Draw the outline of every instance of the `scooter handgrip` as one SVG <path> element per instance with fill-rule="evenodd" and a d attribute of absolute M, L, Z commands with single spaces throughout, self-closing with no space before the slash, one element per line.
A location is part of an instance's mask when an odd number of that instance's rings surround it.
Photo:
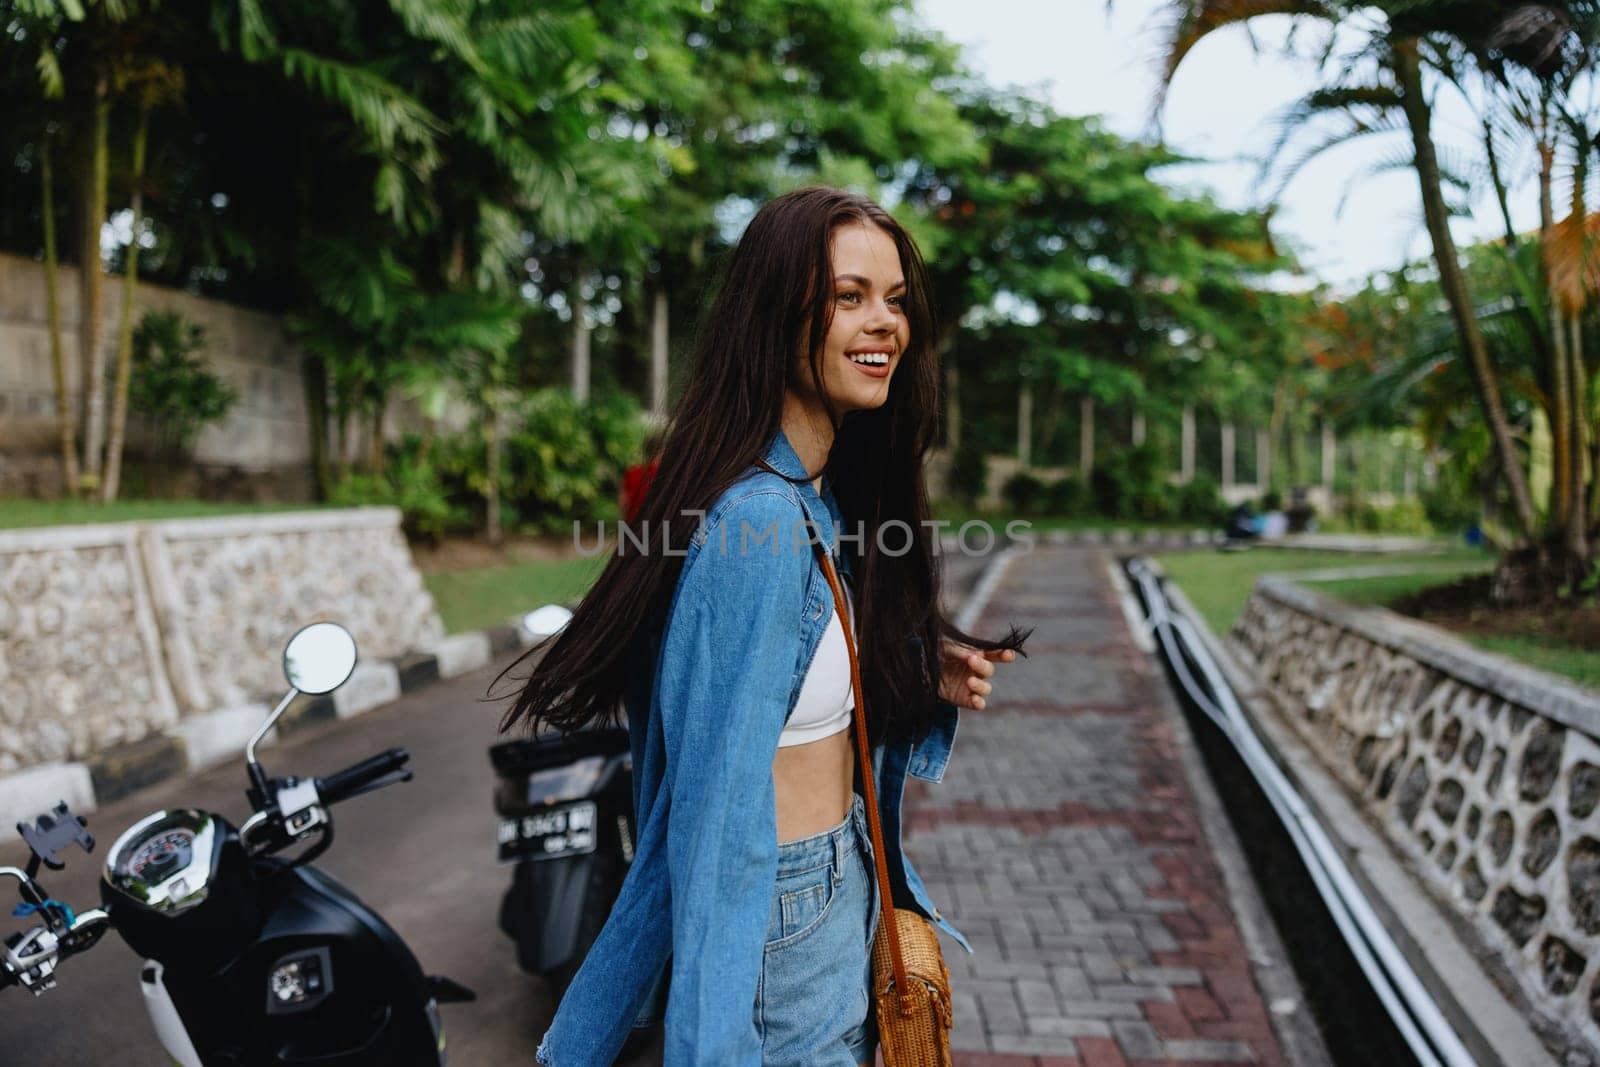
<path fill-rule="evenodd" d="M 362 790 L 366 785 L 404 766 L 410 760 L 407 749 L 396 747 L 324 778 L 316 779 L 317 794 L 324 804 L 335 803 Z"/>

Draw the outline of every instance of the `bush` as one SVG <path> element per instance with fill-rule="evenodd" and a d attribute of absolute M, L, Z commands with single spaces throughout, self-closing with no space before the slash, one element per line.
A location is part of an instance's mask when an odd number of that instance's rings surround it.
<path fill-rule="evenodd" d="M 1172 517 L 1171 489 L 1166 480 L 1165 464 L 1157 451 L 1148 444 L 1111 452 L 1096 464 L 1091 474 L 1090 488 L 1094 506 L 1100 515 L 1116 519 L 1158 521 Z"/>
<path fill-rule="evenodd" d="M 237 393 L 215 376 L 197 355 L 205 346 L 204 328 L 173 311 L 146 311 L 133 332 L 128 400 L 130 409 L 147 417 L 160 453 L 169 455 L 187 453 L 204 425 L 222 419 L 238 399 Z"/>
<path fill-rule="evenodd" d="M 975 435 L 969 435 L 957 448 L 952 457 L 949 489 L 952 495 L 968 503 L 974 502 L 984 497 L 987 487 L 987 462 L 986 451 Z"/>
<path fill-rule="evenodd" d="M 1174 518 L 1206 526 L 1220 526 L 1225 519 L 1227 508 L 1216 482 L 1204 475 L 1197 475 L 1187 483 L 1172 488 L 1171 495 Z"/>
<path fill-rule="evenodd" d="M 637 404 L 623 397 L 586 406 L 578 404 L 564 389 L 534 392 L 522 401 L 517 417 L 521 427 L 507 436 L 502 471 L 502 495 L 524 525 L 545 532 L 569 531 L 572 522 L 616 517 L 616 495 L 622 469 L 638 457 L 645 433 Z"/>
<path fill-rule="evenodd" d="M 501 527 L 557 533 L 569 531 L 571 522 L 616 518 L 616 494 L 622 466 L 637 460 L 644 431 L 637 404 L 626 398 L 601 400 L 581 406 L 563 390 L 545 390 L 522 397 L 505 417 L 500 470 Z M 387 505 L 400 507 L 408 536 L 430 540 L 453 534 L 472 534 L 484 528 L 488 484 L 487 439 L 482 423 L 474 423 L 460 433 L 428 436 L 412 433 L 386 445 L 383 473 L 349 473 L 330 491 L 330 502 L 344 506 Z"/>
<path fill-rule="evenodd" d="M 1047 491 L 1047 508 L 1051 515 L 1072 517 L 1086 514 L 1089 510 L 1089 494 L 1084 482 L 1080 478 L 1070 475 L 1062 478 L 1050 485 Z"/>
<path fill-rule="evenodd" d="M 470 532 L 473 520 L 468 509 L 450 498 L 440 480 L 438 472 L 414 451 L 409 455 L 391 453 L 387 470 L 381 474 L 353 472 L 347 474 L 334 486 L 329 495 L 330 502 L 340 506 L 395 506 L 401 510 L 404 528 L 409 537 L 434 541 L 447 534 Z M 413 445 L 419 439 L 411 438 Z"/>
<path fill-rule="evenodd" d="M 1351 518 L 1351 525 L 1358 531 L 1376 533 L 1421 536 L 1428 536 L 1435 533 L 1421 502 L 1412 500 L 1402 500 L 1390 506 L 1382 507 L 1370 504 L 1361 505 Z"/>
<path fill-rule="evenodd" d="M 1006 483 L 1002 491 L 1006 502 L 1019 514 L 1037 514 L 1043 507 L 1047 499 L 1047 489 L 1045 483 L 1038 477 L 1026 471 L 1018 471 Z"/>
<path fill-rule="evenodd" d="M 1436 529 L 1455 531 L 1463 530 L 1481 519 L 1481 505 L 1474 497 L 1469 486 L 1463 484 L 1463 480 L 1456 477 L 1441 475 L 1436 485 L 1422 493 L 1420 502 L 1428 520 Z"/>

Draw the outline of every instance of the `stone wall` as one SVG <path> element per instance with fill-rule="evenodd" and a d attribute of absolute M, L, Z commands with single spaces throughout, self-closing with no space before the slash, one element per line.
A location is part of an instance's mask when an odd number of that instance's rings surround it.
<path fill-rule="evenodd" d="M 1283 715 L 1404 855 L 1418 878 L 1473 928 L 1534 1006 L 1565 1034 L 1592 1050 L 1600 1049 L 1600 737 L 1600 697 L 1574 685 L 1473 648 L 1432 627 L 1379 610 L 1351 608 L 1281 579 L 1262 579 L 1229 637 L 1230 649 L 1255 675 Z"/>
<path fill-rule="evenodd" d="M 439 646 L 444 632 L 399 528 L 398 510 L 376 508 L 0 532 L 0 776 L 45 763 L 82 761 L 162 733 L 185 734 L 188 723 L 282 694 L 281 649 L 295 630 L 313 620 L 332 619 L 351 629 L 363 663 Z M 261 720 L 254 710 L 240 720 Z"/>
<path fill-rule="evenodd" d="M 240 399 L 225 419 L 202 430 L 194 450 L 199 467 L 236 470 L 265 479 L 276 474 L 285 481 L 284 495 L 304 497 L 308 490 L 309 438 L 299 352 L 274 316 L 156 285 L 140 284 L 137 297 L 139 309 L 173 310 L 206 329 L 205 359 L 220 378 L 237 391 Z M 48 495 L 59 484 L 54 392 L 45 304 L 44 265 L 22 257 L 0 254 L 0 495 Z M 70 401 L 80 411 L 82 391 L 78 334 L 80 318 L 76 267 L 63 266 L 58 281 Z M 116 326 L 122 298 L 121 286 L 110 279 L 103 289 L 101 335 L 109 371 L 115 368 Z"/>
<path fill-rule="evenodd" d="M 190 479 L 172 489 L 178 495 L 257 500 L 311 500 L 312 492 L 308 419 L 300 349 L 286 333 L 278 316 L 142 282 L 137 289 L 138 314 L 150 309 L 174 311 L 205 328 L 204 362 L 240 397 L 226 417 L 199 432 Z M 0 496 L 55 496 L 60 490 L 54 387 L 49 348 L 43 264 L 0 252 Z M 62 266 L 58 282 L 70 404 L 81 413 L 82 382 L 78 335 L 80 317 L 76 267 Z M 121 286 L 108 277 L 102 296 L 102 336 L 108 375 L 114 373 L 117 322 L 122 298 Z M 390 437 L 424 422 L 414 403 L 396 396 L 384 427 Z M 136 414 L 129 418 L 129 468 L 136 471 L 142 428 Z M 463 404 L 450 404 L 444 422 L 458 428 L 468 415 Z M 363 433 L 347 435 L 352 452 L 365 442 Z"/>

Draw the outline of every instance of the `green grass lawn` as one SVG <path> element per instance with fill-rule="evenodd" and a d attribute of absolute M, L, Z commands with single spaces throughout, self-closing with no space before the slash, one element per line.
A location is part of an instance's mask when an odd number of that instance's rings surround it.
<path fill-rule="evenodd" d="M 1185 531 L 1207 528 L 1207 524 L 1196 522 L 1148 522 L 1077 516 L 1021 516 L 1010 510 L 987 510 L 967 508 L 952 504 L 943 506 L 934 504 L 933 518 L 953 523 L 946 531 L 954 533 L 962 523 L 975 520 L 989 523 L 998 534 L 1003 534 L 1008 521 L 1019 520 L 1029 522 L 1033 531 L 1076 530 L 1104 530 L 1125 529 L 1136 532 L 1148 530 L 1170 530 Z"/>
<path fill-rule="evenodd" d="M 1527 634 L 1488 635 L 1466 634 L 1465 639 L 1477 646 L 1539 669 L 1563 676 L 1582 685 L 1600 690 L 1600 650 L 1588 649 L 1554 641 L 1549 637 Z"/>
<path fill-rule="evenodd" d="M 1266 574 L 1361 566 L 1413 566 L 1415 572 L 1397 577 L 1350 579 L 1318 583 L 1312 588 L 1361 603 L 1381 603 L 1407 592 L 1491 567 L 1494 559 L 1487 554 L 1470 548 L 1451 548 L 1439 553 L 1406 553 L 1377 555 L 1264 548 L 1252 548 L 1236 552 L 1206 551 L 1171 553 L 1157 557 L 1168 575 L 1178 584 L 1215 633 L 1225 633 L 1238 615 L 1258 578 Z"/>
<path fill-rule="evenodd" d="M 133 521 L 144 521 L 314 509 L 321 505 L 309 503 L 225 503 L 188 500 L 121 500 L 106 504 L 80 500 L 62 500 L 0 499 L 0 529 Z"/>
<path fill-rule="evenodd" d="M 598 576 L 607 557 L 537 560 L 424 574 L 424 583 L 434 598 L 448 633 L 476 630 L 502 623 L 547 603 L 567 603 L 581 596 Z"/>
<path fill-rule="evenodd" d="M 1167 574 L 1182 588 L 1215 634 L 1226 633 L 1242 608 L 1257 578 L 1264 574 L 1356 566 L 1415 566 L 1414 572 L 1399 575 L 1307 582 L 1307 587 L 1350 603 L 1387 607 L 1400 598 L 1463 575 L 1482 572 L 1492 568 L 1492 557 L 1475 549 L 1455 548 L 1441 554 L 1401 554 L 1374 556 L 1254 548 L 1240 553 L 1201 552 L 1169 554 L 1158 558 Z M 1582 648 L 1540 633 L 1486 634 L 1457 631 L 1459 637 L 1476 646 L 1591 687 L 1600 688 L 1600 649 Z"/>

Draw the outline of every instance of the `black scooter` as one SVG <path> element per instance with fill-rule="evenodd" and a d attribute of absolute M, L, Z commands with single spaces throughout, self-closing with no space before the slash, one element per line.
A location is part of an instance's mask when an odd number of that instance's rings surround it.
<path fill-rule="evenodd" d="M 193 809 L 171 809 L 150 814 L 123 833 L 111 847 L 101 881 L 103 907 L 78 913 L 52 899 L 36 878 L 41 864 L 57 871 L 65 865 L 58 852 L 74 843 L 89 851 L 95 846 L 85 820 L 62 805 L 19 829 L 33 854 L 25 871 L 0 866 L 0 873 L 19 880 L 24 913 L 38 914 L 44 924 L 8 937 L 0 956 L 0 988 L 17 984 L 38 995 L 54 987 L 58 960 L 88 950 L 110 926 L 142 957 L 141 987 L 157 1037 L 178 1067 L 277 1067 L 293 1064 L 442 1067 L 447 1061 L 438 1004 L 475 999 L 471 991 L 445 978 L 426 975 L 399 935 L 347 889 L 309 864 L 332 843 L 331 804 L 411 778 L 406 750 L 395 748 L 322 779 L 269 778 L 255 756 L 255 749 L 298 693 L 327 694 L 345 682 L 354 669 L 357 649 L 349 633 L 335 623 L 315 623 L 299 631 L 284 650 L 284 670 L 292 688 L 246 746 L 252 814 L 238 830 L 217 814 Z M 291 857 L 276 855 L 296 845 L 307 846 Z"/>
<path fill-rule="evenodd" d="M 494 794 L 498 861 L 513 867 L 511 884 L 502 900 L 498 925 L 516 945 L 519 967 L 548 981 L 557 998 L 563 995 L 610 913 L 635 854 L 632 759 L 627 729 L 608 727 L 504 742 L 491 747 L 488 754 L 496 776 Z M 664 990 L 660 982 L 640 1013 L 623 1053 L 629 1054 L 648 1040 L 651 1028 L 659 1021 Z M 525 615 L 522 627 L 536 638 L 550 637 L 570 620 L 570 612 L 556 604 Z"/>

